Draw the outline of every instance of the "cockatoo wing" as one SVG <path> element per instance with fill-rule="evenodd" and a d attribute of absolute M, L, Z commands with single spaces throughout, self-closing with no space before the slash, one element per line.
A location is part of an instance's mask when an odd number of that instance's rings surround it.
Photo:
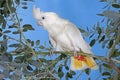
<path fill-rule="evenodd" d="M 53 37 L 52 38 L 49 34 L 49 38 L 52 45 L 54 48 L 56 46 L 56 42 Z"/>
<path fill-rule="evenodd" d="M 65 26 L 67 37 L 68 35 L 69 39 L 72 43 L 76 51 L 80 51 L 80 50 L 86 53 L 93 53 L 91 51 L 91 47 L 86 43 L 81 34 L 81 33 L 77 27 L 68 21 L 65 25 L 66 27 Z"/>

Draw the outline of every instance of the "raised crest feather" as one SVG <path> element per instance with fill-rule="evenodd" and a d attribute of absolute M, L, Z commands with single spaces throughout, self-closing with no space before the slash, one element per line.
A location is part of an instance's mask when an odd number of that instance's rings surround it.
<path fill-rule="evenodd" d="M 37 8 L 34 4 L 33 7 L 33 15 L 36 20 L 39 20 L 40 18 L 41 13 L 40 8 Z"/>

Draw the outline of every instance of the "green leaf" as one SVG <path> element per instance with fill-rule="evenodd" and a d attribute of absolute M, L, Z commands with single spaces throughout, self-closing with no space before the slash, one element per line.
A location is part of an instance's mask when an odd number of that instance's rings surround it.
<path fill-rule="evenodd" d="M 85 69 L 85 73 L 88 75 L 90 75 L 90 69 L 88 68 L 89 69 Z"/>
<path fill-rule="evenodd" d="M 33 30 L 35 29 L 31 26 L 33 25 L 27 24 L 23 25 L 24 30 L 23 28 L 24 31 L 29 30 Z"/>
<path fill-rule="evenodd" d="M 7 30 L 2 33 L 10 33 L 12 31 L 9 30 Z"/>
<path fill-rule="evenodd" d="M 105 37 L 105 35 L 103 35 L 101 39 L 100 38 L 99 43 L 103 41 L 104 41 Z"/>
<path fill-rule="evenodd" d="M 11 33 L 15 34 L 20 34 L 20 32 L 18 31 L 15 31 Z"/>
<path fill-rule="evenodd" d="M 107 0 L 100 0 L 100 2 L 107 2 Z"/>
<path fill-rule="evenodd" d="M 96 34 L 94 33 L 92 34 L 91 34 L 89 38 L 91 38 Z"/>
<path fill-rule="evenodd" d="M 104 72 L 103 71 L 102 76 L 110 76 L 111 75 L 110 72 Z"/>
<path fill-rule="evenodd" d="M 116 57 L 120 56 L 120 53 L 118 49 L 115 49 L 113 55 L 112 53 L 111 57 Z"/>
<path fill-rule="evenodd" d="M 25 52 L 26 54 L 24 56 L 27 59 L 31 58 L 31 57 L 33 57 L 33 53 L 30 51 L 29 48 L 27 52 Z M 29 51 L 29 52 L 28 52 Z"/>
<path fill-rule="evenodd" d="M 90 42 L 90 46 L 93 46 L 95 44 L 96 40 L 94 39 Z"/>
<path fill-rule="evenodd" d="M 4 18 L 1 14 L 0 16 L 0 24 L 4 22 L 5 22 Z"/>
<path fill-rule="evenodd" d="M 33 69 L 29 64 L 27 67 L 28 70 L 33 71 Z"/>
<path fill-rule="evenodd" d="M 76 74 L 75 71 L 70 70 L 70 74 L 75 75 Z"/>
<path fill-rule="evenodd" d="M 7 28 L 17 28 L 17 26 L 13 25 L 12 25 Z"/>
<path fill-rule="evenodd" d="M 11 54 L 7 53 L 3 54 L 8 58 L 9 61 L 12 61 L 13 57 Z"/>
<path fill-rule="evenodd" d="M 29 39 L 26 40 L 30 43 L 33 42 Z"/>
<path fill-rule="evenodd" d="M 102 47 L 103 49 L 109 40 L 104 40 L 102 44 Z"/>
<path fill-rule="evenodd" d="M 62 71 L 62 67 L 61 65 L 58 69 L 58 72 L 61 72 Z"/>
<path fill-rule="evenodd" d="M 120 4 L 113 4 L 111 5 L 115 8 L 120 8 Z"/>
<path fill-rule="evenodd" d="M 7 62 L 11 62 L 12 60 L 12 55 L 8 53 L 3 53 L 5 54 L 1 54 L 0 57 L 1 63 L 3 61 Z"/>
<path fill-rule="evenodd" d="M 10 7 L 11 12 L 14 13 L 16 10 L 16 8 L 12 7 Z"/>
<path fill-rule="evenodd" d="M 27 32 L 28 30 L 27 29 L 23 29 L 23 32 Z"/>
<path fill-rule="evenodd" d="M 41 45 L 40 48 L 40 49 L 44 49 L 45 47 Z"/>
<path fill-rule="evenodd" d="M 6 21 L 4 21 L 2 25 L 2 29 L 5 29 L 6 27 Z"/>
<path fill-rule="evenodd" d="M 104 63 L 103 62 L 103 66 L 107 69 L 112 69 L 108 64 Z"/>
<path fill-rule="evenodd" d="M 72 74 L 68 72 L 67 71 L 67 75 L 66 73 L 67 77 L 72 78 Z"/>
<path fill-rule="evenodd" d="M 20 4 L 20 0 L 15 0 L 15 2 L 18 6 Z"/>
<path fill-rule="evenodd" d="M 37 40 L 36 43 L 37 47 L 40 43 L 40 40 Z"/>
<path fill-rule="evenodd" d="M 108 48 L 111 48 L 113 44 L 114 40 L 112 40 L 114 39 L 110 40 L 108 44 Z"/>
<path fill-rule="evenodd" d="M 24 9 L 25 9 L 29 8 L 26 6 L 21 7 Z"/>
<path fill-rule="evenodd" d="M 27 2 L 22 2 L 22 5 L 26 6 L 27 4 Z"/>
<path fill-rule="evenodd" d="M 88 79 L 89 80 L 91 80 L 90 76 Z"/>
<path fill-rule="evenodd" d="M 17 43 L 16 44 L 12 44 L 8 46 L 10 47 L 19 47 L 21 45 Z"/>
<path fill-rule="evenodd" d="M 2 41 L 1 41 L 0 45 L 1 43 L 0 48 L 2 52 L 6 52 L 7 48 L 7 39 L 5 39 Z"/>
<path fill-rule="evenodd" d="M 62 70 L 62 66 L 61 65 L 58 69 L 58 75 L 61 79 L 64 75 L 64 74 Z"/>
<path fill-rule="evenodd" d="M 64 67 L 66 68 L 64 69 L 69 70 L 69 67 L 67 66 Z"/>
<path fill-rule="evenodd" d="M 96 14 L 99 16 L 105 16 L 102 14 Z"/>
<path fill-rule="evenodd" d="M 68 56 L 65 54 L 61 54 L 60 57 L 60 59 L 64 59 Z"/>
<path fill-rule="evenodd" d="M 86 31 L 80 28 L 79 29 L 81 33 L 87 32 Z"/>
<path fill-rule="evenodd" d="M 99 68 L 100 73 L 102 73 L 102 65 L 100 65 Z"/>
<path fill-rule="evenodd" d="M 108 17 L 109 18 L 114 19 L 115 22 L 118 18 L 119 20 L 120 14 L 114 11 L 108 10 L 107 10 L 103 12 L 104 16 Z"/>
<path fill-rule="evenodd" d="M 0 38 L 2 35 L 2 29 L 0 27 Z"/>
<path fill-rule="evenodd" d="M 99 28 L 99 23 L 97 23 L 98 28 L 97 26 L 96 31 L 97 29 L 99 36 L 102 32 L 102 31 L 100 27 Z"/>
<path fill-rule="evenodd" d="M 24 60 L 24 56 L 17 56 L 19 57 L 15 57 L 14 61 L 17 63 L 20 63 L 24 62 L 25 58 Z"/>
<path fill-rule="evenodd" d="M 37 68 L 41 67 L 43 65 L 37 60 L 35 60 L 31 62 L 29 63 Z"/>
<path fill-rule="evenodd" d="M 31 46 L 34 46 L 34 41 L 32 41 L 31 44 Z"/>

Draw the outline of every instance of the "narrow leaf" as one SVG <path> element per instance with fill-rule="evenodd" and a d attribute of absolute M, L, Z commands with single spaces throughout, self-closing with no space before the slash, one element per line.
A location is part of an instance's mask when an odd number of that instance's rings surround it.
<path fill-rule="evenodd" d="M 33 30 L 35 29 L 31 26 L 33 25 L 28 24 L 24 24 L 26 25 L 23 25 L 23 28 L 26 30 Z"/>
<path fill-rule="evenodd" d="M 109 76 L 112 75 L 108 72 L 103 72 L 102 75 L 105 76 Z"/>
<path fill-rule="evenodd" d="M 88 76 L 90 73 L 90 69 L 89 68 L 85 70 L 85 72 Z"/>
<path fill-rule="evenodd" d="M 40 40 L 37 40 L 36 43 L 37 47 L 40 43 Z"/>
<path fill-rule="evenodd" d="M 99 43 L 103 41 L 104 41 L 105 37 L 105 35 L 103 35 L 101 39 L 100 38 Z"/>
<path fill-rule="evenodd" d="M 113 4 L 111 5 L 115 8 L 120 8 L 120 4 Z"/>
<path fill-rule="evenodd" d="M 26 6 L 21 7 L 24 9 L 25 9 L 29 8 Z"/>
<path fill-rule="evenodd" d="M 95 44 L 96 40 L 94 39 L 90 42 L 90 46 L 93 46 Z"/>
<path fill-rule="evenodd" d="M 9 30 L 7 30 L 2 33 L 10 33 L 12 31 Z"/>
<path fill-rule="evenodd" d="M 8 46 L 10 47 L 19 47 L 21 45 L 17 43 L 16 44 L 12 44 Z"/>

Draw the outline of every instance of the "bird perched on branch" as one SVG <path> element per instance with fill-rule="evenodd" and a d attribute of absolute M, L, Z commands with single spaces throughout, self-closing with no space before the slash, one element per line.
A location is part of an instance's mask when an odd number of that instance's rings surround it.
<path fill-rule="evenodd" d="M 82 70 L 87 68 L 96 69 L 98 67 L 96 63 L 93 59 L 92 57 L 81 55 L 79 54 L 78 56 L 77 52 L 81 51 L 85 53 L 92 54 L 94 54 L 91 51 L 91 47 L 86 43 L 81 34 L 81 33 L 77 27 L 73 24 L 67 20 L 64 19 L 58 16 L 56 13 L 52 12 L 44 12 L 34 6 L 33 9 L 33 15 L 36 20 L 37 20 L 37 24 L 44 27 L 48 32 L 49 34 L 49 36 L 51 43 L 56 50 L 57 51 L 74 51 L 74 56 L 71 57 L 71 64 L 70 69 L 73 70 Z"/>

